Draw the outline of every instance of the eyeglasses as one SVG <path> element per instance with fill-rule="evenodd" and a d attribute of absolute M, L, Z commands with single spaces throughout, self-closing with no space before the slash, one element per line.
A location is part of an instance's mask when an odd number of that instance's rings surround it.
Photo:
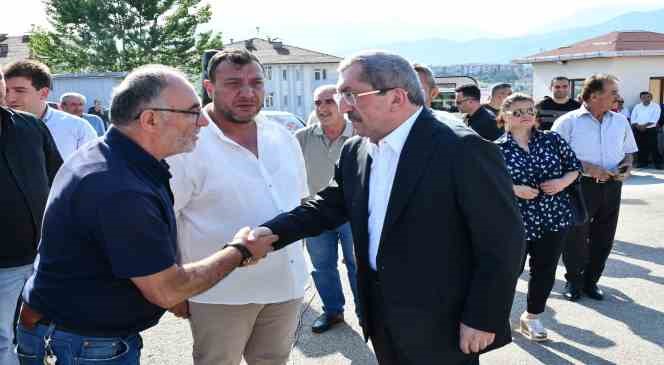
<path fill-rule="evenodd" d="M 201 110 L 194 111 L 190 110 L 177 109 L 167 108 L 153 108 L 149 107 L 142 110 L 138 113 L 134 119 L 138 119 L 143 112 L 148 110 L 157 111 L 171 112 L 176 113 L 191 115 L 195 116 L 195 120 L 199 119 L 202 112 Z"/>
<path fill-rule="evenodd" d="M 519 118 L 526 115 L 530 116 L 534 116 L 536 115 L 536 111 L 535 109 L 531 107 L 532 108 L 521 109 L 517 109 L 509 111 L 506 111 L 506 115 L 507 114 L 514 116 L 514 117 Z"/>
<path fill-rule="evenodd" d="M 314 103 L 316 106 L 320 106 L 324 104 L 327 105 L 335 105 L 336 103 L 334 98 L 329 98 L 331 99 L 319 100 L 315 100 Z"/>
<path fill-rule="evenodd" d="M 334 95 L 334 99 L 338 104 L 342 100 L 351 106 L 355 106 L 359 97 L 383 93 L 394 89 L 396 88 L 387 88 L 383 89 L 379 89 L 358 93 L 354 93 L 350 91 L 339 92 Z"/>

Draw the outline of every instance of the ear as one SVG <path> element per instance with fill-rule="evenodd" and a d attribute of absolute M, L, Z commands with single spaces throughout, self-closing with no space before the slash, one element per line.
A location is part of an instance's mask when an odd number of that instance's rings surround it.
<path fill-rule="evenodd" d="M 214 96 L 214 83 L 207 79 L 203 80 L 203 85 L 209 98 L 212 99 L 214 99 L 213 94 Z"/>
<path fill-rule="evenodd" d="M 46 101 L 48 98 L 50 91 L 51 90 L 47 87 L 44 87 L 38 91 L 39 95 L 41 101 Z"/>
<path fill-rule="evenodd" d="M 404 104 L 406 104 L 408 100 L 408 96 L 406 91 L 405 90 L 400 88 L 397 88 L 392 90 L 392 95 L 390 104 L 391 106 L 392 111 L 395 111 L 402 108 Z"/>
<path fill-rule="evenodd" d="M 435 99 L 439 94 L 440 92 L 438 88 L 439 87 L 434 87 L 430 89 L 430 93 L 431 99 Z"/>
<path fill-rule="evenodd" d="M 158 124 L 156 118 L 156 113 L 151 110 L 144 110 L 140 115 L 137 122 L 140 128 L 141 129 L 147 131 L 151 133 L 155 133 L 158 128 Z"/>

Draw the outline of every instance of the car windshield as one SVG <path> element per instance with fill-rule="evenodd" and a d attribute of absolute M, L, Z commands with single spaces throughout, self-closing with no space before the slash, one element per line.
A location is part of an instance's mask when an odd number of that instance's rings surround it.
<path fill-rule="evenodd" d="M 299 120 L 296 116 L 292 115 L 284 114 L 274 115 L 276 114 L 267 114 L 264 116 L 271 120 L 280 124 L 288 129 L 289 131 L 294 132 L 301 128 L 305 126 L 303 122 Z"/>

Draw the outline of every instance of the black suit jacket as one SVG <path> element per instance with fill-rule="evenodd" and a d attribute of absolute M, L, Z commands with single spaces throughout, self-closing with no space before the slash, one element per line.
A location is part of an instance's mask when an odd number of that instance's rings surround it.
<path fill-rule="evenodd" d="M 496 121 L 496 116 L 491 111 L 487 110 L 485 106 L 481 106 L 476 112 L 468 117 L 467 124 L 482 137 L 490 141 L 494 141 L 495 140 L 504 134 L 504 130 L 498 127 Z"/>
<path fill-rule="evenodd" d="M 414 124 L 401 153 L 385 219 L 377 259 L 387 318 L 382 319 L 390 330 L 400 353 L 411 364 L 459 363 L 465 358 L 459 348 L 459 321 L 474 328 L 496 333 L 495 348 L 511 342 L 509 316 L 525 244 L 523 225 L 512 190 L 512 184 L 499 149 L 462 125 L 454 130 L 437 120 L 428 110 L 424 109 Z M 354 137 L 345 144 L 330 184 L 315 197 L 292 211 L 281 215 L 264 224 L 281 238 L 274 246 L 278 248 L 303 237 L 313 236 L 350 220 L 353 234 L 358 268 L 358 286 L 361 316 L 367 318 L 369 307 L 367 302 L 369 265 L 368 252 L 368 190 L 370 175 L 370 158 L 367 152 L 369 142 L 366 138 Z M 363 325 L 365 335 L 370 337 L 369 326 Z"/>

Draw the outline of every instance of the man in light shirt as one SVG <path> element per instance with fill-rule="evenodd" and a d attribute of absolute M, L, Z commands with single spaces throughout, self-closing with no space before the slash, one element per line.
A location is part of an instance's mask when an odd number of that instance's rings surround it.
<path fill-rule="evenodd" d="M 302 149 L 306 165 L 309 191 L 314 195 L 328 185 L 333 175 L 335 164 L 339 157 L 343 145 L 353 134 L 352 124 L 346 120 L 340 111 L 334 97 L 336 90 L 335 85 L 323 85 L 316 89 L 313 96 L 316 114 L 318 122 L 300 130 L 295 135 Z M 323 312 L 314 322 L 311 329 L 315 333 L 323 333 L 336 324 L 343 322 L 345 298 L 343 292 L 338 267 L 338 250 L 340 244 L 342 251 L 350 285 L 355 299 L 356 295 L 356 268 L 352 237 L 349 222 L 314 237 L 307 238 L 306 245 L 313 267 L 312 276 L 323 305 Z"/>
<path fill-rule="evenodd" d="M 657 147 L 657 126 L 661 113 L 661 107 L 656 103 L 652 103 L 652 93 L 645 91 L 640 93 L 641 103 L 634 106 L 631 115 L 631 123 L 639 150 L 637 163 L 637 167 L 647 167 L 651 156 L 656 169 L 663 169 L 662 158 Z"/>
<path fill-rule="evenodd" d="M 97 137 L 95 130 L 85 120 L 48 106 L 47 101 L 52 85 L 52 77 L 47 66 L 37 61 L 31 60 L 25 60 L 12 63 L 6 66 L 4 70 L 7 87 L 6 103 L 11 108 L 31 113 L 43 121 L 51 132 L 63 160 L 67 160 L 78 148 Z"/>
<path fill-rule="evenodd" d="M 255 56 L 245 51 L 221 51 L 211 58 L 207 71 L 209 79 L 203 83 L 212 100 L 202 111 L 210 120 L 209 126 L 201 130 L 197 147 L 193 152 L 169 158 L 172 175 L 171 185 L 175 198 L 174 206 L 178 231 L 178 245 L 183 263 L 196 261 L 219 249 L 220 243 L 231 239 L 237 230 L 245 226 L 255 226 L 279 213 L 295 208 L 308 194 L 305 164 L 298 141 L 285 128 L 267 120 L 255 120 L 265 98 L 263 67 Z M 237 365 L 244 358 L 248 364 L 286 364 L 293 343 L 305 285 L 308 278 L 302 243 L 269 255 L 257 265 L 237 269 L 217 285 L 189 300 L 190 323 L 194 342 L 193 356 L 195 365 Z"/>
<path fill-rule="evenodd" d="M 632 167 L 633 153 L 638 151 L 630 126 L 623 115 L 610 110 L 618 95 L 618 80 L 611 75 L 595 74 L 585 80 L 581 95 L 584 102 L 579 109 L 571 111 L 558 118 L 553 125 L 552 130 L 558 133 L 568 142 L 583 166 L 583 174 L 581 183 L 588 212 L 589 220 L 586 224 L 575 227 L 570 234 L 563 252 L 567 283 L 564 295 L 571 302 L 579 299 L 583 290 L 589 298 L 603 300 L 603 292 L 597 285 L 611 251 L 618 221 L 622 183 L 629 175 Z"/>
<path fill-rule="evenodd" d="M 73 92 L 67 92 L 60 97 L 60 105 L 63 111 L 86 120 L 95 130 L 98 136 L 102 136 L 106 130 L 104 122 L 98 115 L 84 113 L 84 108 L 86 104 L 86 99 L 84 95 Z"/>

